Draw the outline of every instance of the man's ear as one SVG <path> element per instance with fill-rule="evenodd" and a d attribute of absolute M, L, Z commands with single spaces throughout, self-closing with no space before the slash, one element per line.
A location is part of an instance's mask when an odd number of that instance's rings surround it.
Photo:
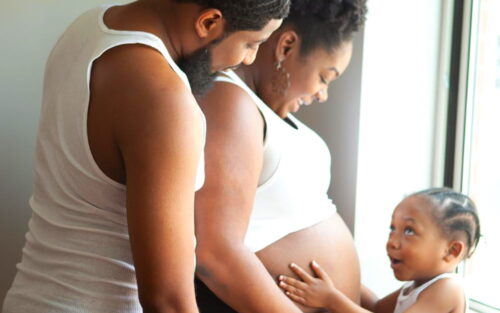
<path fill-rule="evenodd" d="M 276 44 L 275 53 L 275 58 L 276 62 L 281 62 L 285 59 L 294 51 L 299 51 L 300 47 L 300 39 L 295 31 L 291 30 L 287 30 L 280 34 Z"/>
<path fill-rule="evenodd" d="M 223 34 L 224 30 L 224 21 L 222 13 L 218 9 L 210 8 L 201 11 L 197 18 L 195 22 L 195 30 L 198 36 L 202 39 L 208 39 L 208 41 L 212 41 L 218 39 Z"/>
<path fill-rule="evenodd" d="M 444 259 L 448 262 L 452 261 L 458 258 L 459 259 L 461 260 L 466 249 L 464 242 L 456 240 L 457 241 L 451 241 L 448 247 L 448 249 L 447 254 L 446 254 Z"/>

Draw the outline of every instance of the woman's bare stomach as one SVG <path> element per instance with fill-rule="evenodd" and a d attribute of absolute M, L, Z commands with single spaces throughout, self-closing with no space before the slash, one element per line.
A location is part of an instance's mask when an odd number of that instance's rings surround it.
<path fill-rule="evenodd" d="M 293 262 L 307 270 L 311 275 L 310 262 L 313 260 L 317 261 L 329 274 L 337 288 L 343 292 L 354 301 L 359 303 L 360 291 L 360 278 L 359 263 L 354 244 L 351 234 L 343 221 L 337 213 L 331 218 L 307 228 L 290 234 L 256 253 L 259 258 L 270 273 L 277 281 L 277 277 L 282 274 L 296 277 L 290 269 L 289 264 Z M 320 312 L 320 310 L 303 307 L 300 308 L 305 312 Z"/>

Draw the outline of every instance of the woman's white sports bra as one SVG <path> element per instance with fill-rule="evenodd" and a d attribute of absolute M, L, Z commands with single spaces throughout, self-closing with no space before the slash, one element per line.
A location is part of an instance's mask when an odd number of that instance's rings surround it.
<path fill-rule="evenodd" d="M 235 84 L 243 89 L 253 100 L 264 118 L 266 129 L 264 144 L 263 165 L 245 240 L 245 244 L 254 252 L 260 250 L 291 233 L 311 226 L 327 219 L 336 213 L 336 208 L 327 194 L 330 183 L 331 174 L 331 158 L 327 145 L 314 131 L 289 114 L 288 118 L 294 124 L 296 128 L 282 119 L 273 111 L 232 71 L 226 71 L 219 74 L 215 81 Z"/>

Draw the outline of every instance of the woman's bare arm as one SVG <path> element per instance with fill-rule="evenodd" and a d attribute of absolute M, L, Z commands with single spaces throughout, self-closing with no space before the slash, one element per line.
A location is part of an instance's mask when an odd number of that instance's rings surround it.
<path fill-rule="evenodd" d="M 217 83 L 214 89 L 202 102 L 202 107 L 206 116 L 208 128 L 205 152 L 206 168 L 206 178 L 204 187 L 196 194 L 197 275 L 216 295 L 240 313 L 271 313 L 284 312 L 289 313 L 300 312 L 297 306 L 283 294 L 256 255 L 243 244 L 252 208 L 262 164 L 263 152 L 263 120 L 255 105 L 246 93 L 238 87 L 227 83 Z"/>

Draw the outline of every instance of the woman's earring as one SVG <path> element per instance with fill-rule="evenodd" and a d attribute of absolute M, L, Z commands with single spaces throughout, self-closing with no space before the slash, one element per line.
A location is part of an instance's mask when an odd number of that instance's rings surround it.
<path fill-rule="evenodd" d="M 286 72 L 282 64 L 282 59 L 275 64 L 275 68 L 276 70 L 272 78 L 272 91 L 282 96 L 286 95 L 287 91 L 290 86 L 290 73 Z"/>

